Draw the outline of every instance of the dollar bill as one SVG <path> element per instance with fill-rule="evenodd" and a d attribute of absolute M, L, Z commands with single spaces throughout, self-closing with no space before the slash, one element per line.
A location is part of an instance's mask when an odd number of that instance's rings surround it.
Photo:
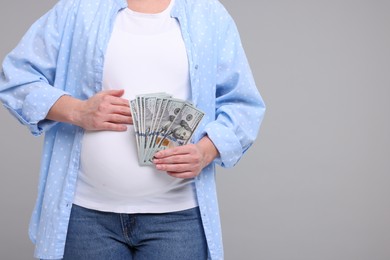
<path fill-rule="evenodd" d="M 135 100 L 138 117 L 138 148 L 138 155 L 139 161 L 142 165 L 143 159 L 145 154 L 147 133 L 149 130 L 150 121 L 153 119 L 153 110 L 154 104 L 156 97 L 171 97 L 168 93 L 160 92 L 158 93 L 154 93 L 139 95 L 137 95 Z"/>
<path fill-rule="evenodd" d="M 163 94 L 157 95 L 156 94 L 152 96 L 148 96 L 144 97 L 144 111 L 145 109 L 143 121 L 144 119 L 144 127 L 145 135 L 142 146 L 143 144 L 144 153 L 143 151 L 144 157 L 140 159 L 146 160 L 146 156 L 151 148 L 151 140 L 156 133 L 156 126 L 157 128 L 156 122 L 160 118 L 158 118 L 157 114 L 161 108 L 162 102 L 163 104 L 164 97 L 171 97 L 167 95 L 161 95 Z"/>
<path fill-rule="evenodd" d="M 168 103 L 168 99 L 166 98 L 157 98 L 156 103 L 156 108 L 155 115 L 152 121 L 152 126 L 147 139 L 146 150 L 144 156 L 144 162 L 146 163 L 149 161 L 148 158 L 149 155 L 153 149 L 158 135 L 158 132 L 162 117 L 162 115 L 165 110 Z"/>
<path fill-rule="evenodd" d="M 133 121 L 133 125 L 134 129 L 136 142 L 138 155 L 138 157 L 139 159 L 141 155 L 140 152 L 140 144 L 139 125 L 139 116 L 137 107 L 136 100 L 131 100 L 129 103 Z"/>
<path fill-rule="evenodd" d="M 143 95 L 137 95 L 135 99 L 130 101 L 130 107 L 133 117 L 134 129 L 138 154 L 138 160 L 140 165 L 151 165 L 154 154 L 158 151 L 177 146 L 187 144 L 190 140 L 203 117 L 204 113 L 188 102 L 184 100 L 173 98 L 167 93 L 162 92 Z"/>
<path fill-rule="evenodd" d="M 156 146 L 153 151 L 153 154 L 158 151 L 183 145 L 187 144 L 192 137 L 195 131 L 203 117 L 204 113 L 190 104 L 186 103 L 183 107 L 178 115 L 173 122 L 169 129 L 165 134 L 161 141 Z M 153 159 L 151 157 L 149 160 Z"/>
<path fill-rule="evenodd" d="M 157 127 L 153 142 L 149 151 L 146 151 L 146 157 L 145 155 L 146 160 L 144 160 L 144 164 L 151 164 L 151 158 L 153 157 L 155 149 L 159 146 L 163 138 L 169 133 L 170 129 L 176 118 L 180 113 L 180 112 L 184 105 L 184 101 L 182 100 L 170 98 L 169 100 L 168 98 L 167 104 L 165 108 L 162 112 L 159 124 Z"/>

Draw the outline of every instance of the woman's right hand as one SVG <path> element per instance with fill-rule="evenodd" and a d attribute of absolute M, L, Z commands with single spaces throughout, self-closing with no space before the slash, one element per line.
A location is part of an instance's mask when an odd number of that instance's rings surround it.
<path fill-rule="evenodd" d="M 51 120 L 70 123 L 81 127 L 87 130 L 95 131 L 99 130 L 116 131 L 126 131 L 128 124 L 132 124 L 133 122 L 128 100 L 123 98 L 124 90 L 112 90 L 102 91 L 96 94 L 87 100 L 83 101 L 66 95 L 57 100 L 50 110 L 46 118 Z"/>

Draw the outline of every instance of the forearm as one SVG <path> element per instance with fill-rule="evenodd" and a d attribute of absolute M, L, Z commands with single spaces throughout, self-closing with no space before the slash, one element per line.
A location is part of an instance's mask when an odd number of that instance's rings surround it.
<path fill-rule="evenodd" d="M 46 117 L 46 119 L 52 120 L 54 121 L 68 123 L 76 125 L 79 125 L 77 118 L 82 105 L 83 101 L 68 95 L 63 95 L 56 101 L 49 111 Z"/>

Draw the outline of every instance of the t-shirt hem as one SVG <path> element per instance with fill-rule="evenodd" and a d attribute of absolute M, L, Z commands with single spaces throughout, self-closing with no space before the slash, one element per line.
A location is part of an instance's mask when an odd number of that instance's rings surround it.
<path fill-rule="evenodd" d="M 181 203 L 170 204 L 158 205 L 152 204 L 154 205 L 144 205 L 140 206 L 132 205 L 115 206 L 107 205 L 102 205 L 98 203 L 94 203 L 89 201 L 83 201 L 82 199 L 78 199 L 73 202 L 73 204 L 86 208 L 99 211 L 108 212 L 128 214 L 147 213 L 164 213 L 180 211 L 189 209 L 197 207 L 198 203 L 194 200 Z"/>

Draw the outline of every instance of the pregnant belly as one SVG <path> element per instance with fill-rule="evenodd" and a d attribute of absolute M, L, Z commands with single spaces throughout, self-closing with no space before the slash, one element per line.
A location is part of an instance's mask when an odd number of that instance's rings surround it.
<path fill-rule="evenodd" d="M 133 127 L 130 127 L 126 132 L 101 131 L 93 132 L 86 132 L 83 138 L 81 154 L 81 166 L 79 176 L 79 180 L 84 182 L 90 187 L 109 194 L 117 196 L 134 197 L 141 197 L 160 194 L 168 191 L 180 183 L 179 179 L 171 177 L 164 172 L 158 171 L 152 166 L 139 166 L 138 162 L 136 142 Z"/>

